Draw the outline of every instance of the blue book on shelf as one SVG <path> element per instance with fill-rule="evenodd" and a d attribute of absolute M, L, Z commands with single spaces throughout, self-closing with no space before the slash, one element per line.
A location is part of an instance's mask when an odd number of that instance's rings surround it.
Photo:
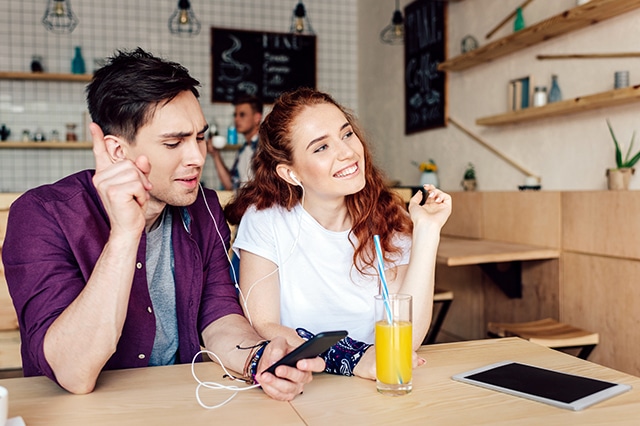
<path fill-rule="evenodd" d="M 530 94 L 529 87 L 529 78 L 524 78 L 520 80 L 522 84 L 521 87 L 521 109 L 528 108 L 530 104 L 529 96 L 530 98 L 529 92 Z"/>

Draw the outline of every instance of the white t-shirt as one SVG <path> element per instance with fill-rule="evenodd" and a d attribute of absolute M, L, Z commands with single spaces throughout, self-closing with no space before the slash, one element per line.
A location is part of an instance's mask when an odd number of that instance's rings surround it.
<path fill-rule="evenodd" d="M 238 162 L 237 166 L 238 170 L 240 186 L 244 185 L 248 181 L 252 178 L 253 172 L 251 164 L 255 151 L 251 146 L 251 141 L 247 141 L 247 145 L 243 151 L 238 155 Z"/>
<path fill-rule="evenodd" d="M 369 271 L 374 275 L 362 275 L 353 266 L 353 248 L 349 240 L 349 231 L 335 232 L 325 229 L 298 204 L 291 212 L 278 206 L 259 211 L 252 207 L 246 211 L 239 225 L 233 248 L 238 255 L 240 249 L 256 254 L 273 262 L 279 267 L 281 324 L 294 329 L 301 327 L 315 334 L 324 331 L 347 329 L 351 338 L 368 343 L 374 343 L 374 295 L 379 294 L 379 280 L 376 269 Z M 403 255 L 392 264 L 385 264 L 386 268 L 409 263 L 411 243 L 410 236 L 395 239 L 403 248 Z"/>

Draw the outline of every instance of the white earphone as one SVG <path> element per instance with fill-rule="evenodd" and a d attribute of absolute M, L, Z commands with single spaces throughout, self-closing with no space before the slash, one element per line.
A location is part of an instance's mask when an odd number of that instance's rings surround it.
<path fill-rule="evenodd" d="M 289 171 L 289 175 L 291 178 L 297 185 L 302 186 L 302 184 L 297 178 L 295 174 L 291 171 Z"/>

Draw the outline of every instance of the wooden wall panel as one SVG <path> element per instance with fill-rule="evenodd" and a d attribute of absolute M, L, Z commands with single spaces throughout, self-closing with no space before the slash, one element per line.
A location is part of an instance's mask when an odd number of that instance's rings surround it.
<path fill-rule="evenodd" d="M 560 262 L 557 258 L 552 260 L 532 261 L 522 262 L 522 298 L 508 298 L 496 284 L 487 276 L 483 276 L 483 286 L 485 314 L 485 324 L 491 321 L 496 322 L 517 322 L 537 320 L 548 317 L 559 319 L 559 290 Z"/>
<path fill-rule="evenodd" d="M 627 258 L 640 260 L 640 191 L 588 191 L 583 192 L 566 192 L 562 194 L 562 241 L 564 250 Z"/>
<path fill-rule="evenodd" d="M 533 245 L 545 247 L 560 248 L 561 228 L 561 193 L 544 191 L 525 191 L 521 192 L 484 192 L 483 206 L 484 210 L 483 217 L 483 238 L 493 240 Z"/>
<path fill-rule="evenodd" d="M 482 232 L 483 210 L 482 206 L 485 193 L 479 192 L 450 192 L 452 199 L 452 212 L 447 222 L 441 231 L 443 235 L 455 237 L 476 238 L 478 239 L 483 238 Z"/>
<path fill-rule="evenodd" d="M 572 253 L 565 253 L 563 261 L 563 282 L 560 292 L 560 320 L 596 332 L 600 333 L 600 342 L 588 360 L 637 376 L 640 375 L 640 292 L 640 261 L 619 259 Z"/>
<path fill-rule="evenodd" d="M 16 198 L 17 199 L 22 193 L 0 193 L 0 246 L 1 248 L 3 238 L 6 234 L 6 226 L 8 215 L 8 211 L 10 206 Z"/>
<path fill-rule="evenodd" d="M 16 199 L 22 194 L 20 193 L 0 193 L 0 210 L 8 210 L 11 204 Z"/>
<path fill-rule="evenodd" d="M 436 265 L 436 287 L 453 291 L 454 298 L 441 330 L 462 340 L 480 339 L 486 337 L 486 328 L 484 318 L 484 297 L 482 287 L 482 271 L 476 266 L 462 266 L 450 267 L 443 265 Z"/>
<path fill-rule="evenodd" d="M 9 294 L 4 272 L 4 268 L 1 257 L 3 240 L 6 233 L 6 225 L 8 217 L 8 210 L 11 203 L 21 194 L 7 193 L 2 193 L 0 196 L 0 330 L 12 330 L 18 328 L 17 318 L 10 295 Z"/>
<path fill-rule="evenodd" d="M 4 210 L 0 210 L 0 247 L 2 246 L 2 242 L 6 234 L 6 226 L 8 218 L 8 211 Z"/>

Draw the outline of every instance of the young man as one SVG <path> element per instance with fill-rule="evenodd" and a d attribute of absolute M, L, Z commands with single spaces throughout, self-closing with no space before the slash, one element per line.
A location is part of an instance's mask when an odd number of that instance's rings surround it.
<path fill-rule="evenodd" d="M 275 399 L 289 400 L 300 393 L 315 371 L 321 371 L 324 363 L 319 359 L 299 361 L 297 368 L 278 367 L 277 376 L 261 372 L 291 349 L 281 337 L 266 345 L 244 317 L 228 272 L 229 231 L 215 192 L 201 188 L 199 182 L 206 155 L 204 135 L 208 127 L 198 101 L 197 83 L 181 65 L 162 60 L 140 50 L 117 53 L 104 68 L 97 71 L 87 90 L 96 169 L 81 171 L 52 184 L 29 190 L 11 206 L 3 253 L 7 282 L 18 315 L 22 342 L 23 369 L 25 376 L 46 375 L 74 394 L 91 393 L 102 370 L 191 362 L 202 344 L 221 358 L 225 366 L 259 382 L 267 394 Z"/>
<path fill-rule="evenodd" d="M 207 144 L 207 148 L 213 159 L 220 180 L 225 190 L 236 190 L 252 177 L 251 163 L 258 141 L 258 133 L 263 111 L 263 104 L 261 100 L 254 96 L 245 95 L 237 98 L 234 102 L 234 124 L 238 132 L 244 136 L 245 142 L 237 154 L 233 165 L 230 171 L 225 165 L 218 149 L 214 148 L 209 140 Z"/>

